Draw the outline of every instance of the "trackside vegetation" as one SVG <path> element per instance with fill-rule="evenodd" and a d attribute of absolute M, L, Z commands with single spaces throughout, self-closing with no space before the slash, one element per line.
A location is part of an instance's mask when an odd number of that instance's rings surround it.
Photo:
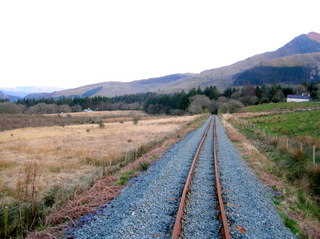
<path fill-rule="evenodd" d="M 232 116 L 227 120 L 253 143 L 263 154 L 267 156 L 268 161 L 257 161 L 254 167 L 262 167 L 264 171 L 274 176 L 277 181 L 282 182 L 272 189 L 278 191 L 274 200 L 275 204 L 278 206 L 285 224 L 291 229 L 293 233 L 299 233 L 299 238 L 308 238 L 301 230 L 300 220 L 308 220 L 320 226 L 320 171 L 319 156 L 318 152 L 320 148 L 320 110 L 315 110 L 320 103 L 305 102 L 307 103 L 284 103 L 256 106 L 251 107 L 252 112 L 274 111 L 267 114 L 253 114 L 250 113 L 238 115 L 246 119 L 236 118 L 238 117 Z M 312 160 L 312 146 L 315 153 L 315 161 Z M 255 160 L 250 158 L 243 158 L 246 160 Z M 288 140 L 281 140 L 284 136 Z M 307 151 L 311 147 L 311 152 Z"/>

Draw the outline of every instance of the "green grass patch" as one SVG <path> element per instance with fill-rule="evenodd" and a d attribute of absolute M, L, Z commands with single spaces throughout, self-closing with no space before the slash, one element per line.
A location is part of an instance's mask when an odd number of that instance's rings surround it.
<path fill-rule="evenodd" d="M 136 172 L 137 171 L 132 171 L 134 170 L 125 172 L 121 175 L 119 181 L 118 179 L 118 184 L 120 185 L 124 185 L 133 177 Z"/>
<path fill-rule="evenodd" d="M 310 136 L 314 138 L 320 139 L 320 111 L 305 111 L 303 112 L 296 112 L 278 115 L 263 116 L 250 118 L 246 120 L 252 123 L 258 125 L 258 126 L 267 130 L 273 134 L 280 135 L 284 135 L 289 137 L 306 136 Z"/>
<path fill-rule="evenodd" d="M 282 213 L 280 214 L 282 219 L 283 219 L 285 225 L 290 229 L 292 233 L 297 234 L 295 233 L 299 233 L 299 230 L 298 225 L 296 221 L 288 217 L 286 214 Z"/>
<path fill-rule="evenodd" d="M 148 169 L 149 163 L 147 162 L 141 162 L 139 165 L 139 169 L 138 167 L 139 171 L 144 171 Z"/>
<path fill-rule="evenodd" d="M 152 155 L 151 158 L 151 160 L 155 160 L 159 158 L 159 156 L 157 155 Z"/>
<path fill-rule="evenodd" d="M 305 212 L 310 213 L 311 215 L 315 215 L 320 221 L 320 209 L 318 205 L 315 202 L 311 201 L 303 191 L 299 190 L 297 193 L 297 197 L 298 199 L 297 203 L 297 207 Z"/>
<path fill-rule="evenodd" d="M 280 103 L 276 103 L 264 104 L 248 107 L 245 108 L 245 111 L 248 112 L 261 112 L 266 111 L 285 110 L 292 110 L 309 108 L 320 107 L 320 102 L 284 102 Z"/>

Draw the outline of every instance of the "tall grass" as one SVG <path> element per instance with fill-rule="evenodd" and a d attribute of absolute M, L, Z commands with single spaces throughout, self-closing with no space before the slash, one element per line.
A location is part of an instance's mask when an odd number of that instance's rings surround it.
<path fill-rule="evenodd" d="M 18 114 L 0 114 L 0 131 L 7 130 L 29 127 L 40 127 L 61 126 L 63 127 L 67 125 L 82 124 L 100 124 L 104 122 L 115 122 L 120 120 L 125 121 L 131 121 L 132 117 L 141 118 L 155 118 L 154 116 L 150 116 L 145 113 L 141 111 L 102 111 L 98 112 L 93 112 L 89 113 L 87 112 L 63 114 L 48 114 L 42 115 Z"/>
<path fill-rule="evenodd" d="M 61 211 L 69 200 L 76 197 L 103 177 L 116 174 L 123 168 L 136 161 L 139 157 L 152 149 L 169 136 L 175 135 L 177 130 L 184 129 L 192 122 L 200 118 L 196 116 L 146 120 L 141 119 L 137 125 L 132 124 L 132 114 L 129 121 L 122 123 L 105 123 L 105 128 L 98 125 L 82 125 L 61 127 L 26 129 L 19 129 L 12 131 L 5 131 L 0 136 L 0 149 L 1 153 L 0 158 L 0 237 L 4 237 L 6 230 L 4 225 L 7 220 L 9 236 L 25 236 L 27 232 L 48 226 L 48 215 Z M 133 170 L 145 170 L 148 166 L 148 162 L 142 162 L 137 164 Z M 67 220 L 62 215 L 53 217 L 50 223 L 55 223 Z M 8 220 L 5 219 L 6 210 L 4 206 L 8 206 Z M 90 131 L 86 132 L 88 126 Z"/>
<path fill-rule="evenodd" d="M 267 170 L 276 176 L 281 178 L 296 189 L 294 193 L 295 201 L 295 207 L 303 213 L 304 215 L 313 217 L 320 221 L 320 206 L 319 202 L 320 196 L 320 165 L 314 165 L 309 162 L 305 153 L 301 151 L 299 147 L 289 152 L 284 144 L 278 144 L 277 141 L 272 142 L 264 139 L 266 136 L 253 130 L 237 120 L 232 119 L 228 120 L 243 133 L 263 152 L 272 160 L 273 164 Z"/>

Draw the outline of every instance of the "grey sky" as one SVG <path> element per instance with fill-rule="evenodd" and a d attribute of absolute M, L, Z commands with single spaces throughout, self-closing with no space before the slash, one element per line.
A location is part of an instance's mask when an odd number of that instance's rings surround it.
<path fill-rule="evenodd" d="M 130 81 L 176 73 L 197 72 L 230 64 L 256 54 L 277 49 L 298 35 L 312 31 L 320 32 L 319 10 L 320 0 L 289 1 L 285 0 L 258 1 L 254 0 L 207 0 L 134 0 L 101 1 L 63 0 L 48 1 L 44 0 L 34 1 L 0 1 L 0 87 L 33 85 L 46 86 L 56 86 L 68 88 L 105 81 Z"/>

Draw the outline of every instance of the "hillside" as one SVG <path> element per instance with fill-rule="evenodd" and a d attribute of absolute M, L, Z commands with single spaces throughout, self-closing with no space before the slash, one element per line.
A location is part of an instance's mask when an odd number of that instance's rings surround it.
<path fill-rule="evenodd" d="M 12 101 L 14 102 L 20 99 L 20 97 L 15 96 L 7 94 L 1 91 L 0 92 L 0 99 L 9 99 L 7 100 Z"/>
<path fill-rule="evenodd" d="M 175 81 L 182 80 L 186 80 L 195 74 L 174 74 L 170 75 L 156 78 L 152 78 L 143 80 L 139 80 L 130 82 L 104 82 L 85 86 L 77 88 L 49 93 L 35 94 L 31 94 L 25 97 L 28 98 L 47 98 L 52 97 L 56 98 L 63 97 L 89 97 L 97 95 L 106 96 L 110 97 L 119 95 L 140 93 L 147 92 L 165 92 L 167 85 Z"/>
<path fill-rule="evenodd" d="M 279 70 L 284 73 L 290 71 L 289 67 L 297 67 L 293 71 L 300 69 L 300 76 L 291 81 L 290 75 L 284 74 L 284 78 L 273 80 L 279 83 L 283 82 L 288 83 L 293 83 L 297 84 L 310 78 L 310 74 L 318 75 L 320 67 L 320 34 L 312 32 L 308 34 L 303 34 L 297 37 L 282 47 L 272 52 L 268 52 L 253 56 L 228 66 L 204 71 L 199 74 L 175 74 L 167 76 L 129 82 L 104 82 L 72 89 L 43 94 L 38 94 L 28 95 L 27 98 L 54 97 L 54 98 L 65 97 L 83 97 L 87 96 L 89 97 L 98 95 L 105 96 L 112 96 L 147 92 L 166 93 L 171 93 L 199 86 L 203 88 L 207 86 L 214 85 L 221 89 L 234 85 L 240 85 L 249 82 L 256 84 L 257 80 L 248 80 L 242 77 L 241 81 L 237 81 L 239 76 L 249 70 L 254 72 L 259 79 L 262 78 L 261 83 L 273 83 L 269 74 L 266 79 L 260 67 L 283 67 L 287 69 Z M 277 68 L 272 73 L 279 71 Z"/>

